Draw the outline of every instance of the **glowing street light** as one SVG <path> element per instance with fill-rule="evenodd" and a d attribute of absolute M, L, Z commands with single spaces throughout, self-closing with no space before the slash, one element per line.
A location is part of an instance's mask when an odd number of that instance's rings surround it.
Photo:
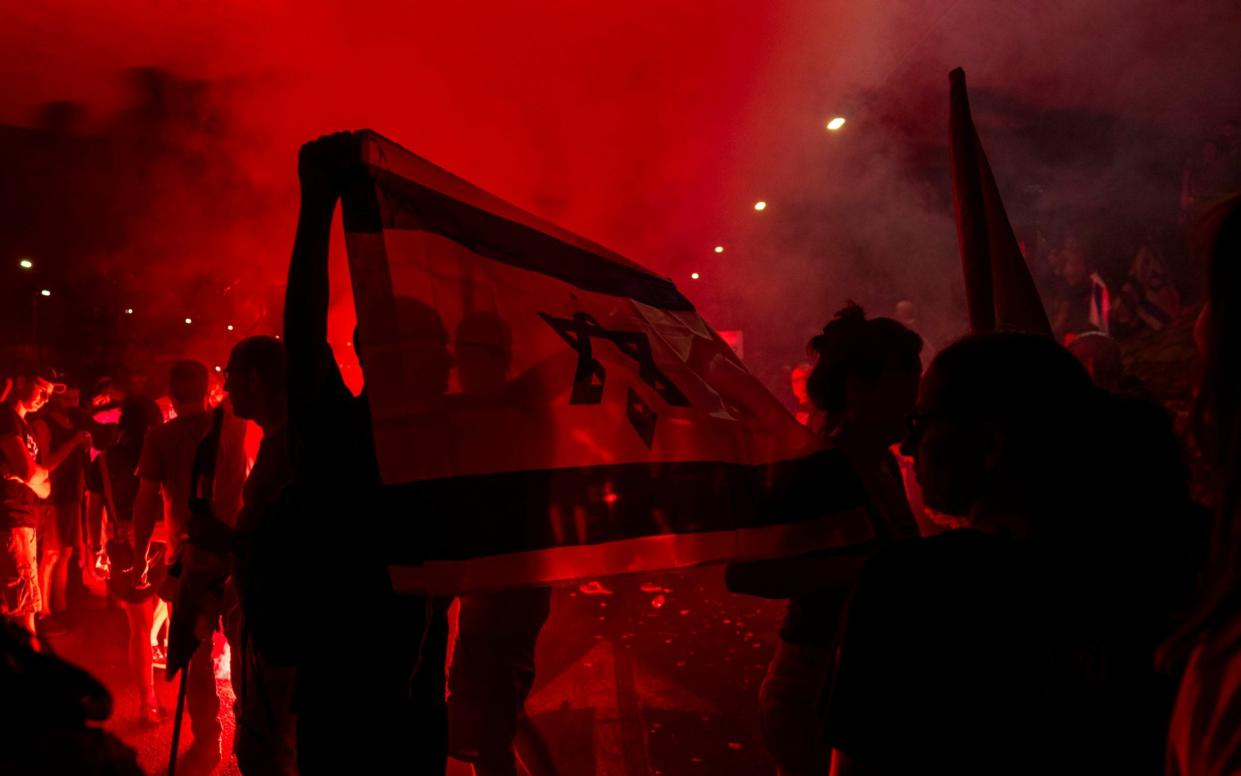
<path fill-rule="evenodd" d="M 714 252 L 717 254 L 722 254 L 724 251 L 724 246 L 720 245 L 718 245 L 714 247 Z"/>
<path fill-rule="evenodd" d="M 132 308 L 125 308 L 124 313 L 127 315 L 133 315 L 134 313 L 134 309 Z"/>
<path fill-rule="evenodd" d="M 31 259 L 27 258 L 24 258 L 19 261 L 19 267 L 24 270 L 29 270 L 33 268 L 33 263 Z"/>
<path fill-rule="evenodd" d="M 235 328 L 233 324 L 228 324 L 226 328 L 228 332 L 233 332 Z"/>
<path fill-rule="evenodd" d="M 47 289 L 43 289 L 40 293 L 42 297 L 49 297 L 52 295 L 51 291 Z"/>
<path fill-rule="evenodd" d="M 186 325 L 191 325 L 193 322 L 191 318 L 187 317 L 183 320 Z"/>
<path fill-rule="evenodd" d="M 768 204 L 764 201 L 760 200 L 754 204 L 754 209 L 760 212 L 765 210 Z"/>
<path fill-rule="evenodd" d="M 834 132 L 840 130 L 845 124 L 847 120 L 843 117 L 838 116 L 832 118 L 826 125 L 826 130 Z"/>
<path fill-rule="evenodd" d="M 694 280 L 699 280 L 700 276 L 698 272 L 694 272 L 689 276 Z"/>

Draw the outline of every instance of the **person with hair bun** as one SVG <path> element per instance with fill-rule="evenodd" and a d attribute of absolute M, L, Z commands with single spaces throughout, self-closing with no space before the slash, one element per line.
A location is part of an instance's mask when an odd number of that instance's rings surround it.
<path fill-rule="evenodd" d="M 862 308 L 851 303 L 839 312 L 809 344 L 818 357 L 807 381 L 808 397 L 825 418 L 820 433 L 827 445 L 844 453 L 867 492 L 872 525 L 877 542 L 852 552 L 740 564 L 728 568 L 728 583 L 734 591 L 790 600 L 777 649 L 759 693 L 764 739 L 782 774 L 827 774 L 830 751 L 824 742 L 818 709 L 831 672 L 838 624 L 852 581 L 865 557 L 880 543 L 918 535 L 918 529 L 906 498 L 899 466 L 890 448 L 901 440 L 917 394 L 921 371 L 922 338 L 905 326 L 890 318 L 867 318 Z"/>

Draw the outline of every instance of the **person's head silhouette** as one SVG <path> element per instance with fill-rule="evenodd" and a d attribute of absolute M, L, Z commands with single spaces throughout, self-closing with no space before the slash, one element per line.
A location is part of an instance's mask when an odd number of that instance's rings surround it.
<path fill-rule="evenodd" d="M 838 313 L 809 344 L 819 356 L 806 382 L 806 392 L 816 407 L 827 414 L 828 428 L 835 428 L 847 423 L 855 433 L 872 438 L 879 446 L 885 448 L 901 440 L 916 398 L 921 370 L 921 337 L 891 318 L 866 318 L 861 306 L 850 304 Z"/>
<path fill-rule="evenodd" d="M 453 361 L 447 346 L 447 333 L 442 318 L 433 307 L 415 298 L 399 296 L 394 299 L 395 341 L 381 343 L 369 337 L 360 325 L 354 330 L 354 346 L 360 363 L 365 370 L 367 353 L 385 347 L 399 349 L 406 388 L 413 394 L 407 398 L 415 401 L 433 399 L 446 394 Z"/>
<path fill-rule="evenodd" d="M 981 509 L 1015 510 L 1023 513 L 1038 512 L 1071 494 L 1072 482 L 1081 475 L 1096 391 L 1085 368 L 1066 349 L 1044 337 L 1013 333 L 968 336 L 944 349 L 932 363 L 923 381 L 904 451 L 915 455 L 917 475 L 928 507 L 953 516 L 974 516 Z"/>
<path fill-rule="evenodd" d="M 229 357 L 224 388 L 236 416 L 243 419 L 257 421 L 261 425 L 283 415 L 286 398 L 287 359 L 283 344 L 280 340 L 269 336 L 253 336 L 245 339 L 235 345 Z"/>
<path fill-rule="evenodd" d="M 495 393 L 504 386 L 512 358 L 512 336 L 510 327 L 496 314 L 488 312 L 473 312 L 464 316 L 456 328 L 455 335 L 455 351 L 457 372 L 462 392 L 471 395 L 486 395 Z"/>

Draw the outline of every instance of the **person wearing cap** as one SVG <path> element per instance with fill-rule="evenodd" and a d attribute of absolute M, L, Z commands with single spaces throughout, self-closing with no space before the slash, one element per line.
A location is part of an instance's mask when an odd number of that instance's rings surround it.
<path fill-rule="evenodd" d="M 43 408 L 56 385 L 39 375 L 36 370 L 21 370 L 14 376 L 8 398 L 0 408 L 0 537 L 4 538 L 0 558 L 0 614 L 19 623 L 33 634 L 35 630 L 35 616 L 43 606 L 37 571 L 37 531 L 39 520 L 39 500 L 50 495 L 50 483 L 47 469 L 41 463 L 39 446 L 27 418 Z"/>

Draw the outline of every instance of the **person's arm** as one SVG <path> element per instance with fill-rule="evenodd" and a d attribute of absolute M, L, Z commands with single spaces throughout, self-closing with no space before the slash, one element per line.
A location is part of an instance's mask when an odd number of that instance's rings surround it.
<path fill-rule="evenodd" d="M 138 492 L 134 504 L 133 529 L 133 547 L 137 558 L 145 558 L 156 525 L 163 517 L 164 506 L 160 483 L 145 478 L 140 480 Z"/>
<path fill-rule="evenodd" d="M 317 395 L 336 367 L 327 342 L 330 288 L 328 259 L 331 223 L 341 188 L 344 170 L 349 161 L 357 162 L 357 141 L 350 133 L 338 133 L 305 144 L 300 150 L 298 169 L 301 193 L 298 221 L 287 281 L 284 315 L 284 337 L 288 361 L 288 381 L 291 403 L 298 409 Z"/>
<path fill-rule="evenodd" d="M 91 438 L 88 432 L 80 430 L 64 444 L 56 450 L 44 457 L 44 466 L 50 472 L 55 471 L 80 447 L 89 443 Z M 37 420 L 33 427 L 41 449 L 50 449 L 50 428 L 45 420 Z"/>
<path fill-rule="evenodd" d="M 164 505 L 161 485 L 168 479 L 162 447 L 161 429 L 152 429 L 147 433 L 141 454 L 138 468 L 139 486 L 133 507 L 133 547 L 138 558 L 145 558 L 155 526 L 164 516 Z"/>

